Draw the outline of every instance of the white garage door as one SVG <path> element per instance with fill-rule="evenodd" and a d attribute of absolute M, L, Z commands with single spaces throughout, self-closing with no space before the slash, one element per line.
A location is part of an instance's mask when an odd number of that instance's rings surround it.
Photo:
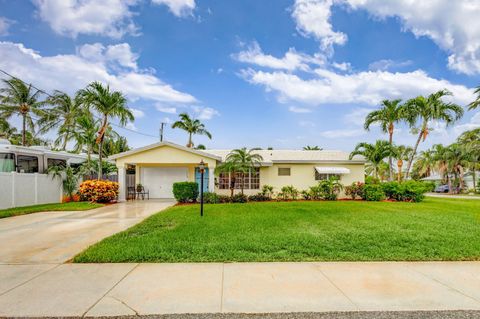
<path fill-rule="evenodd" d="M 178 182 L 187 181 L 188 176 L 187 175 L 188 173 L 187 168 L 181 167 L 144 167 L 141 171 L 141 179 L 145 189 L 149 191 L 151 198 L 173 198 L 173 183 Z"/>

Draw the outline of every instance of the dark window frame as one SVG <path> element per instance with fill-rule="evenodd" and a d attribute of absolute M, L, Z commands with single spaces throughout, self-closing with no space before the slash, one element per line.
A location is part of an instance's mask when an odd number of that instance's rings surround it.
<path fill-rule="evenodd" d="M 17 172 L 22 173 L 39 173 L 40 167 L 40 161 L 38 156 L 32 155 L 17 154 L 16 158 L 16 168 Z M 28 171 L 21 172 L 22 169 L 19 163 L 22 158 L 28 158 L 31 160 L 35 159 L 37 164 L 36 167 L 36 171 L 35 169 L 31 170 L 29 166 Z M 35 166 L 32 167 L 35 168 Z"/>

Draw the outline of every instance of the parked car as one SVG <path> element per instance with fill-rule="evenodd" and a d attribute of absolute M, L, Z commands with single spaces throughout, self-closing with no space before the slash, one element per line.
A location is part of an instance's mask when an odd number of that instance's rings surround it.
<path fill-rule="evenodd" d="M 440 185 L 435 188 L 434 192 L 439 193 L 449 193 L 450 191 L 449 185 L 447 184 L 443 185 Z M 458 187 L 457 189 L 453 189 L 458 191 Z"/>

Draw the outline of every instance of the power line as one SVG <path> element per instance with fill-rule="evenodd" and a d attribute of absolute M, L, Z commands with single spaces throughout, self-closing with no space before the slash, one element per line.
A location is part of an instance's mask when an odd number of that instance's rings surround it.
<path fill-rule="evenodd" d="M 37 87 L 31 83 L 27 83 L 21 79 L 17 77 L 14 76 L 6 71 L 0 68 L 0 72 L 8 76 L 13 79 L 16 79 L 20 81 L 26 85 L 28 85 L 32 87 L 38 91 L 52 98 L 54 97 L 51 94 L 44 90 Z M 158 136 L 146 133 L 141 132 L 131 129 L 127 128 L 127 127 L 116 124 L 112 122 L 109 123 L 109 124 L 124 130 L 141 135 L 158 139 Z M 91 115 L 100 120 L 102 120 L 102 118 L 92 113 L 93 114 Z"/>

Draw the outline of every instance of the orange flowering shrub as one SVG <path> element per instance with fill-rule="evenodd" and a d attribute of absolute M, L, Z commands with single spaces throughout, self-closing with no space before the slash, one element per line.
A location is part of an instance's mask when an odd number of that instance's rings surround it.
<path fill-rule="evenodd" d="M 81 183 L 79 189 L 79 193 L 82 200 L 94 202 L 105 203 L 109 202 L 116 199 L 118 195 L 118 183 L 114 182 L 98 180 L 89 180 Z"/>
<path fill-rule="evenodd" d="M 67 195 L 63 196 L 62 202 L 64 203 L 73 202 L 79 202 L 80 200 L 80 195 L 78 194 L 73 194 L 75 195 L 71 195 L 73 196 L 71 197 Z"/>

